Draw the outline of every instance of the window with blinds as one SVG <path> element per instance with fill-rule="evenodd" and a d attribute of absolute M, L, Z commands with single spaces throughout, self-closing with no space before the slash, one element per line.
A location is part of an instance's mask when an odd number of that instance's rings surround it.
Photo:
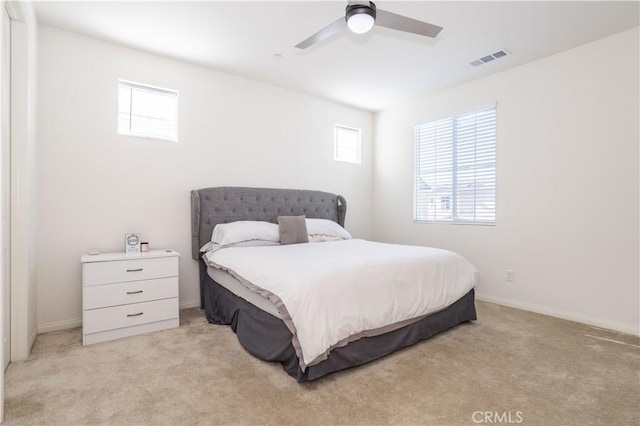
<path fill-rule="evenodd" d="M 414 129 L 415 156 L 414 185 L 414 221 L 479 224 L 494 225 L 496 220 L 496 104 L 435 121 L 417 125 Z"/>
<path fill-rule="evenodd" d="M 119 80 L 118 85 L 118 134 L 177 142 L 178 128 L 178 92 L 131 82 Z"/>
<path fill-rule="evenodd" d="M 348 162 L 357 164 L 361 164 L 361 130 L 357 128 L 353 128 L 339 125 L 334 125 L 334 160 Z"/>

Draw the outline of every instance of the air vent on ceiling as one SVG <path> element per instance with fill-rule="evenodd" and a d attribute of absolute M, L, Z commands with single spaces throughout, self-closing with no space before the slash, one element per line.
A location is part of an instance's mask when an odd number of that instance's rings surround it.
<path fill-rule="evenodd" d="M 479 59 L 470 62 L 470 65 L 475 66 L 479 66 L 486 63 L 502 58 L 511 54 L 507 49 L 503 49 L 488 55 L 484 56 Z"/>

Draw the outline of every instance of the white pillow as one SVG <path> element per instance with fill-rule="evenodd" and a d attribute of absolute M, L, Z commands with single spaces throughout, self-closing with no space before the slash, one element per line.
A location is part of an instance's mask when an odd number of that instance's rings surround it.
<path fill-rule="evenodd" d="M 238 221 L 229 223 L 215 225 L 212 235 L 212 243 L 224 246 L 234 244 L 245 241 L 260 240 L 280 243 L 279 227 L 277 224 L 261 221 Z"/>
<path fill-rule="evenodd" d="M 337 237 L 344 239 L 350 239 L 352 238 L 349 232 L 347 231 L 337 223 L 333 221 L 325 219 L 317 219 L 308 218 L 306 219 L 307 231 L 308 235 L 327 235 Z"/>

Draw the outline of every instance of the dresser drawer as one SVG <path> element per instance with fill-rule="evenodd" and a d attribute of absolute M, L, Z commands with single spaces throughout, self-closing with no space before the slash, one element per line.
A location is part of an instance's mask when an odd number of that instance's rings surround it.
<path fill-rule="evenodd" d="M 84 286 L 92 286 L 104 284 L 134 281 L 178 276 L 178 257 L 168 257 L 166 258 L 140 258 L 106 262 L 96 262 L 83 264 L 83 282 Z"/>
<path fill-rule="evenodd" d="M 83 306 L 85 310 L 120 305 L 177 297 L 179 292 L 178 277 L 171 277 L 158 279 L 120 283 L 89 286 L 84 288 L 83 295 Z"/>
<path fill-rule="evenodd" d="M 179 316 L 178 302 L 177 298 L 166 299 L 98 309 L 84 311 L 83 333 L 86 334 L 127 327 L 176 318 Z"/>

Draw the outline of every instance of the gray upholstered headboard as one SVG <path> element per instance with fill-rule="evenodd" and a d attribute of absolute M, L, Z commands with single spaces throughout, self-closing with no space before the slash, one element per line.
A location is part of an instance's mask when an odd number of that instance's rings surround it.
<path fill-rule="evenodd" d="M 195 190 L 191 190 L 192 246 L 192 258 L 199 260 L 199 249 L 206 243 L 210 241 L 213 229 L 217 224 L 243 220 L 258 220 L 276 223 L 279 215 L 305 215 L 310 218 L 320 218 L 332 220 L 344 226 L 346 211 L 346 201 L 342 196 L 320 191 L 261 188 L 229 187 L 214 187 Z"/>

